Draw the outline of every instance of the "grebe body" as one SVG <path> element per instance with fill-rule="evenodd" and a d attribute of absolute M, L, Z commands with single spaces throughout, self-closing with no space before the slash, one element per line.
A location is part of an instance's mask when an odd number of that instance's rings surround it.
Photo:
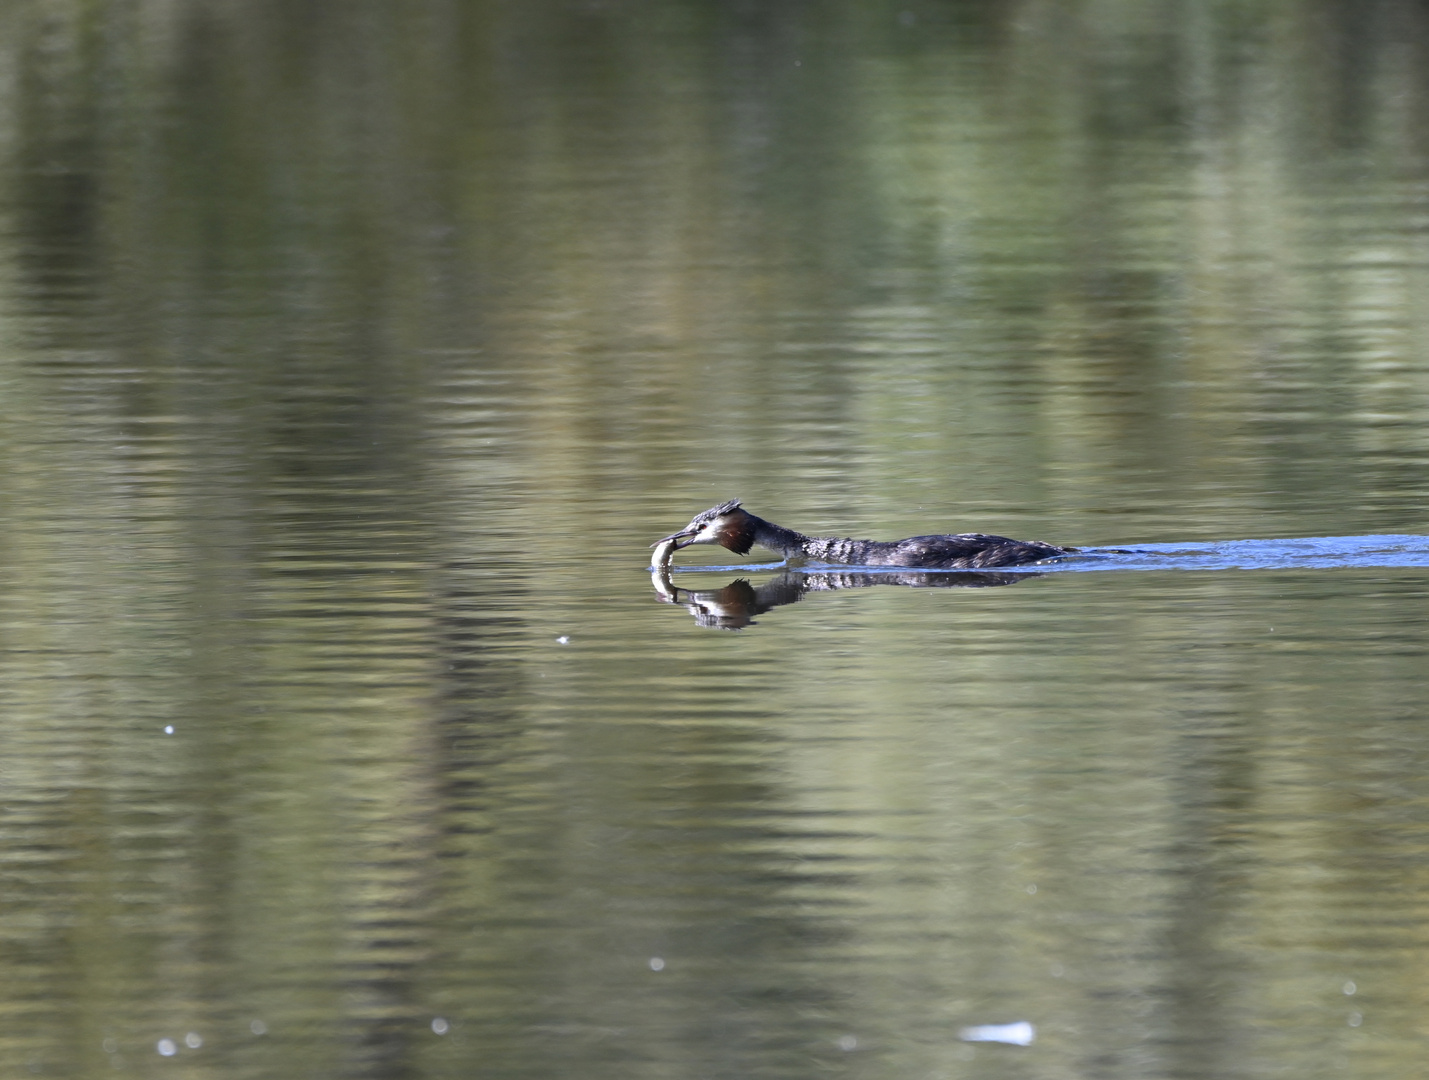
<path fill-rule="evenodd" d="M 985 534 L 928 534 L 895 541 L 879 541 L 832 537 L 811 537 L 764 520 L 742 509 L 739 500 L 731 500 L 696 515 L 685 528 L 657 542 L 657 561 L 667 561 L 673 551 L 697 544 L 717 544 L 742 555 L 756 544 L 772 550 L 788 560 L 809 559 L 838 564 L 948 570 L 977 569 L 1025 565 L 1076 553 L 1078 549 Z"/>

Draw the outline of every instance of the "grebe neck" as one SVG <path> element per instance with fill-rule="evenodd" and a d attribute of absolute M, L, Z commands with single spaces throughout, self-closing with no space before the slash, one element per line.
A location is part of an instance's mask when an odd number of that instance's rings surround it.
<path fill-rule="evenodd" d="M 812 538 L 750 514 L 748 516 L 753 542 L 780 554 L 786 559 L 814 556 L 808 546 L 816 542 L 816 538 Z"/>

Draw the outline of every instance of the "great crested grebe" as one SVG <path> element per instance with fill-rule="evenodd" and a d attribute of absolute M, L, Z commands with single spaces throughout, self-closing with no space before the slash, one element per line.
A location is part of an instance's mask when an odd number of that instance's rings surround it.
<path fill-rule="evenodd" d="M 746 554 L 755 543 L 778 553 L 788 560 L 805 558 L 846 565 L 911 567 L 926 569 L 975 569 L 1024 565 L 1076 553 L 1079 549 L 985 534 L 932 534 L 888 542 L 831 537 L 810 537 L 760 518 L 742 509 L 739 500 L 731 500 L 696 515 L 685 528 L 657 542 L 657 562 L 667 562 L 673 551 L 696 544 L 718 544 L 738 554 Z"/>

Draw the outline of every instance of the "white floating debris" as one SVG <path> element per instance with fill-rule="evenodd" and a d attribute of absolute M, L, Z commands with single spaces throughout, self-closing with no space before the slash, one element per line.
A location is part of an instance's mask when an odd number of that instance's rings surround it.
<path fill-rule="evenodd" d="M 1347 996 L 1351 996 L 1355 994 L 1357 990 L 1357 985 L 1353 980 L 1344 982 L 1342 989 L 1343 993 Z"/>
<path fill-rule="evenodd" d="M 565 635 L 561 635 L 556 638 L 557 643 L 562 644 L 568 644 L 571 640 L 569 636 Z"/>
<path fill-rule="evenodd" d="M 1013 1023 L 981 1025 L 963 1028 L 958 1035 L 963 1041 L 974 1042 L 994 1042 L 1024 1046 L 1032 1044 L 1035 1037 L 1035 1029 L 1031 1023 L 1023 1021 Z"/>
<path fill-rule="evenodd" d="M 652 957 L 649 961 L 649 967 L 652 972 L 661 972 L 665 967 L 665 960 L 660 957 Z"/>
<path fill-rule="evenodd" d="M 267 1025 L 262 1019 L 254 1019 L 249 1025 L 251 1033 L 257 1036 L 264 1035 L 267 1031 Z"/>
<path fill-rule="evenodd" d="M 174 733 L 175 729 L 173 725 L 166 725 L 163 730 L 165 734 L 170 735 Z"/>
<path fill-rule="evenodd" d="M 200 1049 L 203 1045 L 203 1037 L 198 1033 L 194 1032 L 190 1032 L 186 1034 L 184 1041 L 187 1046 L 192 1049 Z"/>
<path fill-rule="evenodd" d="M 156 1047 L 158 1053 L 162 1056 L 168 1057 L 173 1056 L 177 1053 L 177 1045 L 172 1039 L 165 1038 L 158 1041 Z"/>
<path fill-rule="evenodd" d="M 449 1029 L 448 1021 L 444 1018 L 440 1017 L 436 1017 L 431 1022 L 431 1028 L 434 1033 L 438 1035 L 443 1035 L 447 1033 Z"/>
<path fill-rule="evenodd" d="M 837 1044 L 840 1050 L 850 1052 L 857 1048 L 858 1044 L 858 1040 L 856 1036 L 849 1034 L 838 1037 Z"/>

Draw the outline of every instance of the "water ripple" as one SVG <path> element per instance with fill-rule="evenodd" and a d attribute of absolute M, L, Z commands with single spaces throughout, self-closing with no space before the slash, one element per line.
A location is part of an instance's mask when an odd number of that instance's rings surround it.
<path fill-rule="evenodd" d="M 1429 535 L 1382 534 L 1378 535 L 1315 537 L 1290 539 L 1254 539 L 1210 542 L 1142 544 L 1120 553 L 1088 548 L 1086 555 L 1092 556 L 1043 567 L 1038 570 L 1258 570 L 1429 566 Z"/>

